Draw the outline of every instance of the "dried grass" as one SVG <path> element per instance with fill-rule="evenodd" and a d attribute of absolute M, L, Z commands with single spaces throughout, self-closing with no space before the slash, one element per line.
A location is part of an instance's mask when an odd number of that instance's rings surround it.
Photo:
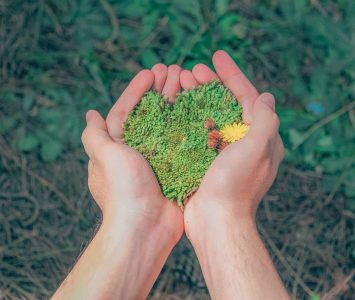
<path fill-rule="evenodd" d="M 90 240 L 100 221 L 98 210 L 90 198 L 86 185 L 86 175 L 85 156 L 79 151 L 63 154 L 60 163 L 50 164 L 40 163 L 35 156 L 19 156 L 13 152 L 5 139 L 0 138 L 0 160 L 0 254 L 1 259 L 0 272 L 0 299 L 37 299 L 48 298 L 68 272 L 78 256 Z M 259 228 L 282 277 L 294 299 L 307 299 L 313 293 L 321 294 L 323 299 L 351 299 L 355 292 L 354 273 L 354 263 L 351 259 L 350 244 L 354 228 L 354 215 L 344 210 L 344 198 L 338 193 L 329 204 L 323 204 L 328 195 L 323 192 L 324 177 L 287 166 L 283 166 L 273 187 L 264 200 L 258 215 Z M 170 256 L 151 294 L 151 299 L 208 299 L 208 293 L 196 258 L 192 248 L 187 239 L 183 238 Z"/>

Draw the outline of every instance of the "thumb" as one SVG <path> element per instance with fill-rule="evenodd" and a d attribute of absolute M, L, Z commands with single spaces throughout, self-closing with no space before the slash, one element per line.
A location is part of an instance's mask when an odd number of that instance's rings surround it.
<path fill-rule="evenodd" d="M 252 131 L 269 136 L 273 134 L 278 131 L 279 122 L 278 118 L 275 112 L 275 100 L 272 94 L 268 93 L 262 93 L 256 100 L 253 106 L 253 120 L 250 131 Z"/>
<path fill-rule="evenodd" d="M 93 127 L 98 129 L 105 130 L 107 129 L 106 124 L 106 123 L 99 113 L 95 110 L 88 110 L 86 114 L 86 118 L 87 126 Z"/>
<path fill-rule="evenodd" d="M 113 142 L 108 133 L 106 122 L 98 112 L 94 110 L 89 110 L 86 114 L 86 119 L 87 125 L 82 134 L 82 142 L 86 152 L 90 158 L 94 158 L 95 154 L 101 147 L 105 143 L 109 143 Z"/>
<path fill-rule="evenodd" d="M 275 100 L 273 95 L 267 92 L 262 94 L 258 97 L 259 100 L 269 107 L 273 111 L 275 111 Z"/>

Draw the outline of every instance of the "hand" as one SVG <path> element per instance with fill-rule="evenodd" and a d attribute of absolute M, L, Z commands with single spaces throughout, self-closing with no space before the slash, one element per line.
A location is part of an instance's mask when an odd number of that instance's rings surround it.
<path fill-rule="evenodd" d="M 123 125 L 129 114 L 145 93 L 153 87 L 168 96 L 172 102 L 176 94 L 180 89 L 179 74 L 181 70 L 178 66 L 167 67 L 161 64 L 153 67 L 152 71 L 144 70 L 136 75 L 108 114 L 106 121 L 95 111 L 88 111 L 87 116 L 87 126 L 82 135 L 82 140 L 86 151 L 90 159 L 88 168 L 89 174 L 88 183 L 91 194 L 102 211 L 103 218 L 122 220 L 127 224 L 127 228 L 136 228 L 147 233 L 157 230 L 161 234 L 170 236 L 174 244 L 179 240 L 183 232 L 183 219 L 181 211 L 175 204 L 169 202 L 162 194 L 156 178 L 150 166 L 140 153 L 123 143 Z"/>
<path fill-rule="evenodd" d="M 123 143 L 123 125 L 129 113 L 140 100 L 144 93 L 152 87 L 168 96 L 172 102 L 176 94 L 180 89 L 179 76 L 181 69 L 177 66 L 171 66 L 167 68 L 163 65 L 156 65 L 152 71 L 146 70 L 140 72 L 130 83 L 110 112 L 106 121 L 95 111 L 88 111 L 87 116 L 87 126 L 83 133 L 82 138 L 85 149 L 90 159 L 89 164 L 89 188 L 103 215 L 103 222 L 93 239 L 83 253 L 70 273 L 51 299 L 145 299 L 153 285 L 173 247 L 180 238 L 183 232 L 183 217 L 181 211 L 175 204 L 168 202 L 162 194 L 158 183 L 149 165 L 140 154 Z"/>
<path fill-rule="evenodd" d="M 224 85 L 229 88 L 243 107 L 243 121 L 251 125 L 245 138 L 226 147 L 213 162 L 205 175 L 199 188 L 186 204 L 184 213 L 185 231 L 193 246 L 200 263 L 203 274 L 212 299 L 290 299 L 259 236 L 255 223 L 255 212 L 262 197 L 268 189 L 275 178 L 279 164 L 283 157 L 283 146 L 278 131 L 279 122 L 275 112 L 274 97 L 270 93 L 259 94 L 228 55 L 222 51 L 216 51 L 213 60 L 217 75 L 204 65 L 196 65 L 192 71 L 183 71 L 180 76 L 182 87 L 191 88 L 198 84 L 204 84 L 214 79 L 221 80 Z"/>
<path fill-rule="evenodd" d="M 213 57 L 213 61 L 217 74 L 206 66 L 201 64 L 194 67 L 192 72 L 184 70 L 180 77 L 182 88 L 189 89 L 199 84 L 203 84 L 215 79 L 219 80 L 232 92 L 243 107 L 243 121 L 251 125 L 245 138 L 228 146 L 219 154 L 206 173 L 198 190 L 190 199 L 185 208 L 184 216 L 185 222 L 185 229 L 188 236 L 193 239 L 194 234 L 199 232 L 199 228 L 214 219 L 219 217 L 223 219 L 227 217 L 254 220 L 256 210 L 261 199 L 275 179 L 279 165 L 284 155 L 283 145 L 278 132 L 279 121 L 275 111 L 274 97 L 269 93 L 259 94 L 255 88 L 240 70 L 225 51 L 217 51 Z"/>

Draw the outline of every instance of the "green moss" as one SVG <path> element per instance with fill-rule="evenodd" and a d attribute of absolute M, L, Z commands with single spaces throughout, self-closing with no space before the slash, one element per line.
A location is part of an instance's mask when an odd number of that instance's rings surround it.
<path fill-rule="evenodd" d="M 165 98 L 153 91 L 147 93 L 129 116 L 124 125 L 124 140 L 130 146 L 136 149 L 147 159 L 156 175 L 164 195 L 171 200 L 176 200 L 180 206 L 189 193 L 198 187 L 205 173 L 218 154 L 218 151 L 207 146 L 207 138 L 208 130 L 204 126 L 205 119 L 212 118 L 216 125 L 216 129 L 220 129 L 226 124 L 241 121 L 242 109 L 235 99 L 231 92 L 219 83 L 215 81 L 206 85 L 202 85 L 190 91 L 185 91 L 177 95 L 175 104 L 172 106 Z"/>

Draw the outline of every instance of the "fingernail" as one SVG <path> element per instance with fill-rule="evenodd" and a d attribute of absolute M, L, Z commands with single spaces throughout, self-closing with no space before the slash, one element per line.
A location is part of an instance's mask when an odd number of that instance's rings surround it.
<path fill-rule="evenodd" d="M 274 110 L 275 108 L 275 101 L 273 95 L 269 93 L 264 93 L 266 94 L 263 94 L 260 100 L 267 105 L 272 109 Z"/>

